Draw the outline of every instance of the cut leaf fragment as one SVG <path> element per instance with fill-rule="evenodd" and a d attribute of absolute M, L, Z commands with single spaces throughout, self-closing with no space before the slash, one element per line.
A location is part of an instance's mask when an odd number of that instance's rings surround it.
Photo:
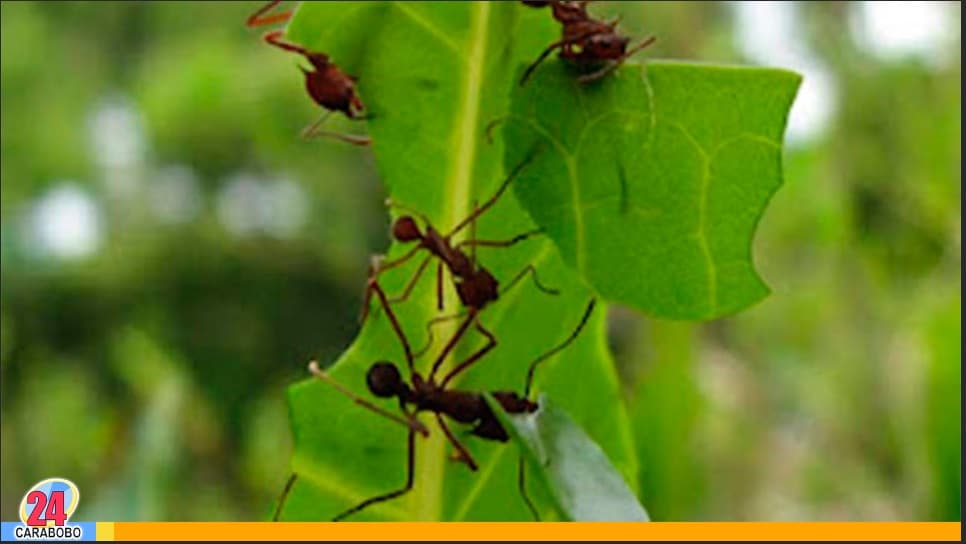
<path fill-rule="evenodd" d="M 762 299 L 769 291 L 754 269 L 751 248 L 755 228 L 769 200 L 782 182 L 781 151 L 786 118 L 801 79 L 797 74 L 782 70 L 653 61 L 644 66 L 626 65 L 602 80 L 585 86 L 576 82 L 574 72 L 562 61 L 544 63 L 526 85 L 513 90 L 510 114 L 504 127 L 506 164 L 514 164 L 539 141 L 552 149 L 526 170 L 515 187 L 516 195 L 538 225 L 553 239 L 565 259 L 607 300 L 620 302 L 656 316 L 681 319 L 710 319 L 736 312 Z"/>
<path fill-rule="evenodd" d="M 560 408 L 544 394 L 538 400 L 539 410 L 532 414 L 508 415 L 492 397 L 488 397 L 488 402 L 519 445 L 527 459 L 527 474 L 537 476 L 550 491 L 555 507 L 566 519 L 576 521 L 649 521 L 648 514 L 619 472 L 615 469 L 599 446 Z"/>

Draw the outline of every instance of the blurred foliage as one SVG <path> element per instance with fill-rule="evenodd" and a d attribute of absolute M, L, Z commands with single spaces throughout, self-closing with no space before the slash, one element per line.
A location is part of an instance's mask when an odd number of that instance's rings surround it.
<path fill-rule="evenodd" d="M 382 190 L 367 151 L 328 141 L 302 141 L 297 134 L 319 114 L 304 94 L 296 59 L 266 46 L 242 23 L 260 3 L 6 3 L 0 4 L 0 173 L 1 273 L 0 284 L 0 518 L 13 519 L 23 492 L 37 480 L 56 475 L 74 479 L 84 496 L 77 519 L 251 519 L 264 517 L 287 475 L 290 441 L 282 393 L 312 357 L 332 362 L 358 332 L 355 320 L 368 254 L 388 246 Z M 704 324 L 668 323 L 615 308 L 611 315 L 611 339 L 637 428 L 641 493 L 653 519 L 960 519 L 961 94 L 958 25 L 949 63 L 929 63 L 914 57 L 885 61 L 858 46 L 850 30 L 849 3 L 817 3 L 798 6 L 809 45 L 834 75 L 839 105 L 826 133 L 787 151 L 785 181 L 763 217 L 755 245 L 756 264 L 773 292 L 764 302 L 734 317 Z M 660 35 L 649 56 L 745 63 L 735 44 L 735 20 L 726 4 L 648 2 L 618 5 L 630 33 Z M 87 258 L 68 259 L 45 253 L 36 238 L 38 203 L 69 181 L 93 197 L 103 230 L 99 247 Z M 171 187 L 187 190 L 187 203 L 167 214 Z M 131 126 L 118 130 L 118 113 Z"/>

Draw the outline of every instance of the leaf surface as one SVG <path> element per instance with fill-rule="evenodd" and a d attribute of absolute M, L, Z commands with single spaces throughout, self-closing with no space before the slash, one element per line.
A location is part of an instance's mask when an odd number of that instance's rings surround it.
<path fill-rule="evenodd" d="M 782 182 L 781 149 L 786 118 L 801 79 L 797 74 L 782 70 L 660 61 L 624 66 L 600 81 L 584 85 L 577 83 L 572 68 L 557 58 L 541 65 L 527 84 L 514 90 L 510 114 L 504 127 L 507 164 L 514 164 L 539 141 L 553 149 L 526 170 L 514 189 L 523 206 L 556 244 L 567 263 L 577 270 L 602 296 L 656 316 L 680 319 L 709 319 L 734 313 L 762 299 L 769 291 L 753 267 L 752 246 L 754 231 L 767 203 Z"/>
<path fill-rule="evenodd" d="M 552 38 L 556 30 L 539 12 L 514 3 L 422 2 L 350 5 L 327 3 L 304 3 L 290 24 L 289 38 L 317 51 L 330 52 L 332 60 L 359 78 L 359 92 L 372 116 L 367 123 L 377 168 L 392 200 L 420 211 L 440 230 L 449 229 L 492 194 L 504 178 L 502 138 L 487 144 L 483 128 L 508 110 L 513 71 L 533 49 L 522 44 Z M 299 476 L 281 512 L 282 520 L 326 520 L 367 498 L 402 487 L 405 480 L 406 431 L 402 426 L 361 408 L 323 382 L 307 378 L 287 391 L 295 443 L 292 466 Z M 577 324 L 592 293 L 561 260 L 550 240 L 538 236 L 509 248 L 479 248 L 479 257 L 504 286 L 529 263 L 534 265 L 542 283 L 561 290 L 559 297 L 541 293 L 528 277 L 481 314 L 481 322 L 499 338 L 498 347 L 456 381 L 457 387 L 473 391 L 522 390 L 528 363 L 566 338 Z M 432 436 L 416 439 L 415 488 L 404 497 L 369 508 L 349 520 L 530 520 L 530 515 L 516 487 L 516 450 L 510 445 L 480 440 L 455 423 L 450 425 L 481 466 L 475 473 L 449 460 L 452 450 L 429 413 L 420 415 Z M 588 429 L 626 480 L 635 482 L 636 464 L 629 426 L 612 361 L 605 344 L 605 309 L 600 307 L 574 345 L 540 367 L 539 387 L 564 405 L 577 422 Z M 357 339 L 331 367 L 332 377 L 388 410 L 399 410 L 395 402 L 376 399 L 365 390 L 365 371 L 377 360 L 404 362 L 402 349 L 383 312 L 374 309 Z M 414 349 L 427 342 L 426 322 L 436 315 L 432 267 L 408 299 L 393 306 Z M 477 224 L 477 237 L 505 240 L 535 227 L 509 191 Z M 400 294 L 419 259 L 383 275 L 381 282 L 390 296 Z M 416 364 L 425 376 L 440 347 L 456 327 L 452 323 L 436 327 L 434 348 Z M 443 368 L 448 369 L 482 345 L 481 336 L 472 330 Z M 457 311 L 457 297 L 447 285 L 445 315 Z M 389 259 L 404 253 L 408 248 L 395 244 L 388 249 Z M 327 22 L 342 21 L 338 29 L 328 29 Z M 350 17 L 340 11 L 357 10 Z"/>

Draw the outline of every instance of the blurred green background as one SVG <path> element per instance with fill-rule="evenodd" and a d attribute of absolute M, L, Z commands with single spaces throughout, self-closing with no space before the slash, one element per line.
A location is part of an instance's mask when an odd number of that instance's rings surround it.
<path fill-rule="evenodd" d="M 384 194 L 368 151 L 332 141 L 303 141 L 297 134 L 319 114 L 304 92 L 296 58 L 263 44 L 243 21 L 261 3 L 2 3 L 2 165 L 0 317 L 0 442 L 1 518 L 13 521 L 22 495 L 33 482 L 56 475 L 74 480 L 84 496 L 76 520 L 243 520 L 264 518 L 287 476 L 290 439 L 283 393 L 312 357 L 331 362 L 353 338 L 368 255 L 388 246 Z M 806 75 L 787 135 L 786 181 L 763 218 L 755 244 L 756 263 L 774 292 L 766 301 L 734 317 L 707 323 L 661 322 L 614 307 L 610 335 L 637 433 L 644 503 L 656 520 L 960 520 L 961 85 L 959 3 L 638 3 L 615 6 L 602 1 L 592 11 L 625 13 L 624 28 L 635 35 L 659 35 L 648 56 L 787 67 Z"/>

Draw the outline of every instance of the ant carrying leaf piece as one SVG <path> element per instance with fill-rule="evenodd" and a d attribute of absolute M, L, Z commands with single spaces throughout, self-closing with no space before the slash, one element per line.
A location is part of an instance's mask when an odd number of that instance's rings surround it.
<path fill-rule="evenodd" d="M 506 443 L 509 439 L 509 435 L 498 419 L 481 393 L 447 388 L 446 383 L 453 375 L 461 373 L 486 353 L 486 348 L 477 351 L 457 366 L 443 382 L 437 382 L 432 373 L 426 379 L 414 369 L 414 361 L 409 343 L 378 281 L 371 277 L 370 284 L 380 301 L 405 352 L 409 374 L 409 381 L 404 380 L 399 368 L 390 361 L 376 361 L 366 374 L 367 387 L 372 394 L 381 398 L 394 398 L 398 400 L 402 417 L 391 413 L 363 399 L 333 379 L 314 362 L 310 363 L 309 370 L 314 376 L 333 386 L 340 392 L 361 406 L 408 427 L 406 483 L 399 489 L 367 499 L 334 517 L 332 521 L 339 521 L 375 504 L 398 498 L 413 489 L 415 469 L 416 433 L 427 435 L 428 431 L 416 417 L 419 412 L 432 412 L 440 428 L 456 451 L 456 460 L 461 461 L 474 471 L 479 468 L 468 449 L 455 437 L 446 420 L 473 426 L 468 433 L 483 439 Z M 492 391 L 491 395 L 508 414 L 533 413 L 539 408 L 538 404 L 513 391 Z M 564 349 L 575 340 L 587 322 L 594 305 L 592 300 L 576 329 L 562 342 L 533 361 L 528 367 L 526 391 L 528 391 L 537 366 Z M 461 327 L 443 350 L 441 357 L 446 358 L 467 329 Z M 283 504 L 296 479 L 294 474 L 286 485 L 277 507 L 275 518 L 277 520 Z M 523 496 L 529 506 L 531 500 Z"/>
<path fill-rule="evenodd" d="M 302 136 L 306 138 L 321 136 L 331 137 L 356 145 L 368 145 L 372 141 L 367 137 L 321 130 L 321 126 L 335 112 L 341 112 L 350 120 L 366 120 L 365 108 L 356 91 L 356 77 L 346 74 L 325 53 L 310 51 L 300 45 L 283 40 L 284 30 L 275 30 L 264 33 L 263 38 L 267 43 L 284 50 L 302 55 L 311 65 L 311 70 L 300 66 L 305 78 L 306 90 L 315 103 L 327 110 L 322 117 L 303 131 Z M 268 13 L 280 4 L 280 0 L 274 0 L 269 2 L 247 18 L 246 25 L 250 28 L 266 25 L 286 22 L 293 16 L 291 11 Z"/>
<path fill-rule="evenodd" d="M 562 35 L 561 39 L 549 45 L 526 70 L 521 78 L 520 85 L 524 84 L 534 71 L 547 57 L 553 51 L 559 49 L 559 56 L 582 69 L 590 69 L 603 64 L 603 66 L 592 72 L 581 75 L 576 79 L 581 83 L 588 83 L 601 79 L 621 65 L 626 59 L 654 43 L 657 39 L 652 36 L 629 49 L 631 39 L 619 33 L 616 28 L 619 23 L 619 18 L 609 22 L 602 21 L 592 17 L 587 10 L 588 1 L 558 1 L 523 1 L 526 5 L 536 8 L 551 7 L 553 18 L 562 25 Z"/>
<path fill-rule="evenodd" d="M 539 229 L 523 233 L 506 240 L 482 240 L 475 237 L 475 225 L 478 218 L 496 203 L 519 173 L 534 158 L 533 153 L 512 171 L 493 196 L 480 206 L 476 206 L 470 215 L 445 234 L 435 229 L 428 219 L 417 212 L 413 212 L 426 226 L 421 230 L 413 215 L 404 215 L 397 218 L 392 227 L 393 238 L 402 244 L 417 243 L 412 249 L 400 257 L 387 263 L 375 262 L 370 266 L 369 281 L 364 297 L 361 321 L 365 322 L 368 312 L 374 280 L 387 271 L 403 264 L 422 251 L 428 252 L 401 294 L 388 301 L 395 304 L 407 299 L 432 259 L 437 259 L 436 284 L 437 309 L 443 310 L 443 269 L 449 270 L 455 290 L 466 311 L 449 316 L 435 318 L 429 322 L 430 344 L 432 343 L 432 325 L 466 316 L 460 327 L 460 331 L 473 326 L 488 339 L 487 350 L 496 347 L 497 339 L 478 321 L 478 314 L 487 306 L 499 298 L 501 291 L 499 282 L 489 270 L 477 261 L 476 247 L 509 247 L 541 233 Z M 531 263 L 525 267 L 502 289 L 504 293 L 516 285 L 529 274 L 538 289 L 546 294 L 558 295 L 559 291 L 543 286 L 534 267 Z M 468 226 L 472 233 L 467 239 L 454 244 L 451 239 Z M 433 369 L 433 374 L 443 360 L 439 357 Z M 390 201 L 389 206 L 406 208 Z M 468 247 L 472 250 L 468 256 L 463 247 Z M 444 386 L 449 381 L 448 377 L 443 382 Z"/>

